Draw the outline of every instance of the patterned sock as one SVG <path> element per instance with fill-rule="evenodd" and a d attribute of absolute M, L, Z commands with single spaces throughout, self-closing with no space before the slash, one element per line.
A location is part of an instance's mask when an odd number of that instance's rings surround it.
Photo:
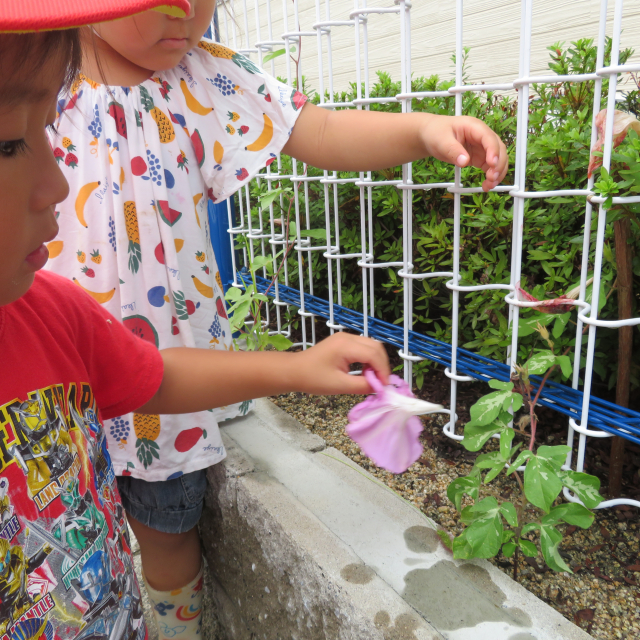
<path fill-rule="evenodd" d="M 192 582 L 180 589 L 169 591 L 158 591 L 149 586 L 145 577 L 145 585 L 153 610 L 155 619 L 158 627 L 160 640 L 189 640 L 200 638 L 202 613 L 203 567 Z"/>

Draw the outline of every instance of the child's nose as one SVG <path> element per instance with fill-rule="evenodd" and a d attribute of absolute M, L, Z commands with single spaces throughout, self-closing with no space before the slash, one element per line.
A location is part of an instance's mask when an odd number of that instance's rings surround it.
<path fill-rule="evenodd" d="M 32 206 L 35 211 L 41 211 L 67 199 L 69 192 L 69 186 L 67 181 L 49 149 L 46 150 L 50 153 L 46 156 L 46 161 L 41 163 L 39 169 L 39 185 L 33 197 Z"/>

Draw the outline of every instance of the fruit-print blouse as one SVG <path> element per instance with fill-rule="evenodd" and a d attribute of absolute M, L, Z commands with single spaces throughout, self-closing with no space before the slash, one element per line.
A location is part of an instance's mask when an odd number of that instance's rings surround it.
<path fill-rule="evenodd" d="M 211 244 L 206 200 L 220 201 L 232 195 L 275 158 L 288 139 L 306 97 L 268 75 L 243 56 L 208 40 L 202 40 L 174 69 L 157 73 L 136 87 L 103 86 L 82 76 L 58 104 L 57 134 L 52 136 L 53 152 L 70 185 L 70 196 L 56 208 L 61 232 L 49 245 L 50 259 L 46 268 L 70 278 L 139 336 L 161 348 L 184 346 L 230 350 L 232 343 L 221 281 Z M 217 422 L 248 412 L 250 402 L 211 411 L 177 416 L 123 415 L 104 423 L 116 475 L 131 475 L 149 481 L 160 481 L 213 465 L 226 457 Z"/>

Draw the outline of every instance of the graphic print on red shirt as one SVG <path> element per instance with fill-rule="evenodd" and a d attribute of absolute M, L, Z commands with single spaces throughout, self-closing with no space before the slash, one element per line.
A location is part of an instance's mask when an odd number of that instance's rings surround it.
<path fill-rule="evenodd" d="M 104 416 L 141 406 L 156 392 L 163 374 L 158 352 L 126 329 L 70 283 L 50 274 L 37 276 L 35 284 L 24 298 L 0 310 L 0 350 L 3 356 L 0 372 L 0 640 L 117 640 L 143 640 L 147 637 L 138 585 L 135 577 L 124 512 L 118 494 L 98 404 L 105 406 Z M 121 373 L 115 377 L 113 367 Z"/>

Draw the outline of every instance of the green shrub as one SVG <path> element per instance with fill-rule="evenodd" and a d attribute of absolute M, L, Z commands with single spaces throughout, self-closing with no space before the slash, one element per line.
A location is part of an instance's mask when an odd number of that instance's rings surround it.
<path fill-rule="evenodd" d="M 533 85 L 530 97 L 528 155 L 526 190 L 586 188 L 594 88 L 594 82 Z M 526 200 L 522 274 L 522 287 L 540 299 L 559 296 L 579 283 L 585 207 L 584 196 Z M 460 265 L 463 284 L 509 283 L 513 200 L 505 193 L 463 195 L 462 208 Z M 453 196 L 439 189 L 413 191 L 413 261 L 415 273 L 452 270 Z M 460 345 L 488 357 L 503 361 L 510 340 L 504 291 L 481 291 L 460 295 Z M 402 261 L 402 193 L 391 185 L 373 189 L 373 229 L 375 262 Z M 444 279 L 410 280 L 414 290 L 414 329 L 446 342 L 451 342 L 451 296 Z M 481 118 L 500 135 L 509 149 L 510 171 L 503 184 L 513 184 L 517 99 L 488 91 L 463 95 L 463 113 Z M 592 40 L 582 39 L 565 46 L 561 43 L 551 46 L 549 68 L 557 74 L 589 73 L 595 70 L 596 48 Z M 359 188 L 347 183 L 338 187 L 341 253 L 361 251 Z M 640 145 L 636 134 L 630 134 L 613 156 L 612 173 L 620 187 L 620 195 L 640 192 L 640 163 Z M 391 322 L 402 323 L 402 279 L 391 269 L 375 271 L 375 315 Z M 609 356 L 617 349 L 617 331 L 599 328 L 595 361 L 596 383 L 615 386 L 615 360 Z M 608 224 L 603 267 L 603 318 L 617 318 L 615 287 L 616 270 L 612 226 Z M 342 302 L 346 307 L 362 310 L 361 270 L 352 259 L 342 262 Z M 413 163 L 413 181 L 417 183 L 453 181 L 453 167 L 430 158 Z M 640 205 L 630 205 L 609 214 L 631 216 L 634 255 L 634 290 L 640 291 Z M 324 228 L 324 185 L 315 182 L 307 183 L 311 228 Z M 454 97 L 413 100 L 412 110 L 454 115 Z M 311 254 L 315 295 L 327 297 L 326 262 L 319 251 Z M 400 84 L 381 71 L 370 92 L 372 97 L 388 97 L 400 93 Z M 413 79 L 412 91 L 443 91 L 455 83 L 435 77 Z M 539 338 L 533 328 L 521 341 L 518 360 L 525 361 Z M 630 91 L 619 108 L 638 113 L 640 91 Z M 476 169 L 462 169 L 463 183 L 480 185 L 480 172 Z M 401 178 L 401 168 L 374 173 L 373 180 Z M 257 196 L 266 191 L 266 181 L 253 182 L 251 188 L 257 218 Z M 289 267 L 290 284 L 297 287 L 298 267 L 292 252 Z M 574 345 L 574 331 L 563 331 L 559 349 Z M 336 101 L 350 101 L 356 97 L 356 84 L 350 90 L 333 96 Z M 400 112 L 400 104 L 371 105 L 371 110 Z M 595 252 L 596 218 L 594 214 L 589 262 L 591 269 Z M 640 387 L 640 364 L 633 365 L 632 387 Z M 522 314 L 526 329 L 538 312 L 526 310 Z M 418 387 L 429 362 L 424 362 L 416 367 Z M 634 51 L 627 49 L 620 53 L 620 63 L 624 63 Z M 606 106 L 608 81 L 603 81 L 602 106 Z M 283 172 L 291 171 L 291 159 L 283 157 Z M 299 189 L 302 216 L 306 189 Z M 322 176 L 322 172 L 309 166 L 307 174 Z M 320 100 L 308 87 L 303 87 L 316 103 Z M 636 346 L 640 348 L 640 332 L 635 331 Z M 575 312 L 563 322 L 575 322 Z M 605 64 L 612 46 L 608 40 Z"/>

